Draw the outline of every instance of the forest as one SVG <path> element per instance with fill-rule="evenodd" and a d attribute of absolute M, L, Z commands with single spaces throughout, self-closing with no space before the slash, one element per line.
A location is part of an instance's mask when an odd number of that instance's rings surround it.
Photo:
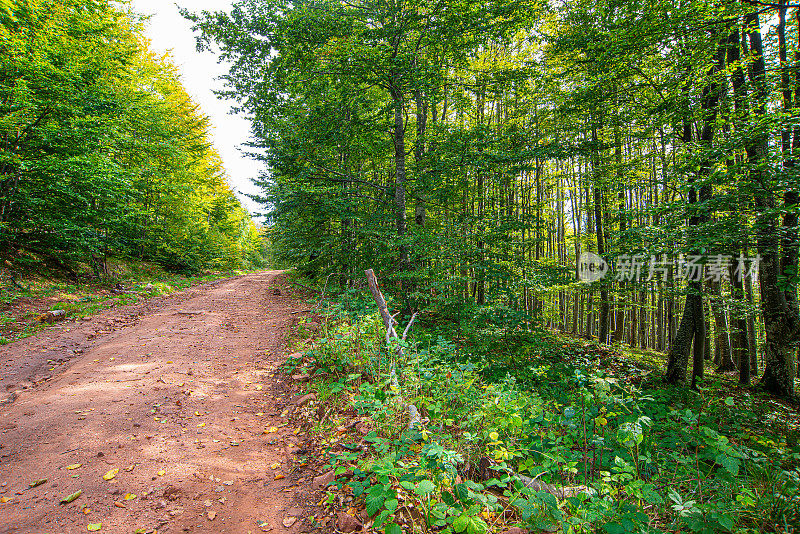
<path fill-rule="evenodd" d="M 108 275 L 109 257 L 149 260 L 175 272 L 194 272 L 204 269 L 236 269 L 263 266 L 261 233 L 229 187 L 221 159 L 209 140 L 209 121 L 187 94 L 169 57 L 152 53 L 143 34 L 141 17 L 132 13 L 125 4 L 106 0 L 3 0 L 0 4 L 0 255 L 12 275 L 34 271 L 44 262 L 72 279 L 86 271 L 97 280 Z"/>
<path fill-rule="evenodd" d="M 41 379 L 10 381 L 2 405 L 20 416 L 8 429 L 10 469 L 32 458 L 58 457 L 59 466 L 30 483 L 28 471 L 0 490 L 0 505 L 25 522 L 33 512 L 93 531 L 142 524 L 218 530 L 246 523 L 262 531 L 378 532 L 387 534 L 794 533 L 800 528 L 800 410 L 798 406 L 800 322 L 800 4 L 778 0 L 233 0 L 216 11 L 199 11 L 187 1 L 178 9 L 204 51 L 230 67 L 217 94 L 250 121 L 252 137 L 240 141 L 264 169 L 256 181 L 267 220 L 256 225 L 235 195 L 210 135 L 210 122 L 186 92 L 171 57 L 154 54 L 128 2 L 107 0 L 0 0 L 0 261 L 12 274 L 45 264 L 109 282 L 108 261 L 125 258 L 211 281 L 230 269 L 260 270 L 157 302 L 140 316 L 109 319 L 130 311 L 127 298 L 150 298 L 174 288 L 140 277 L 134 290 L 103 291 L 120 311 L 102 307 L 72 287 L 46 296 L 60 320 L 83 321 L 86 347 L 49 353 L 0 335 L 8 368 L 40 359 Z M 105 422 L 117 421 L 119 446 L 104 451 L 45 442 L 33 400 L 55 398 L 50 415 L 79 416 L 66 434 L 107 446 Z M 76 490 L 53 499 L 35 497 L 56 482 Z M 44 333 L 53 339 L 77 333 L 58 325 Z M 313 491 L 299 512 L 290 497 Z"/>
<path fill-rule="evenodd" d="M 271 208 L 271 236 L 281 258 L 313 278 L 331 275 L 340 287 L 353 286 L 371 266 L 389 281 L 405 310 L 424 310 L 458 322 L 479 315 L 500 328 L 539 324 L 578 336 L 668 353 L 668 382 L 697 384 L 707 367 L 738 371 L 742 384 L 757 382 L 777 396 L 793 396 L 800 325 L 797 301 L 797 179 L 795 160 L 800 141 L 800 31 L 798 6 L 757 0 L 738 2 L 509 1 L 481 3 L 443 0 L 365 1 L 353 2 L 242 1 L 229 13 L 191 15 L 201 33 L 200 46 L 217 47 L 232 64 L 227 93 L 252 119 L 256 145 L 267 149 L 263 199 Z M 608 267 L 607 277 L 591 281 L 579 279 L 581 258 L 591 251 Z"/>
<path fill-rule="evenodd" d="M 365 506 L 364 528 L 388 532 L 592 532 L 795 532 L 800 520 L 796 386 L 800 314 L 798 304 L 798 154 L 800 142 L 800 6 L 781 0 L 708 1 L 528 0 L 240 0 L 228 12 L 182 11 L 197 30 L 198 46 L 231 63 L 224 95 L 252 120 L 253 146 L 262 150 L 261 201 L 269 211 L 269 235 L 277 263 L 296 268 L 296 281 L 329 305 L 325 331 L 316 337 L 300 325 L 301 351 L 287 365 L 322 398 L 342 403 L 341 419 L 327 415 L 329 465 L 338 478 L 325 502 L 339 512 L 337 528 L 348 533 L 359 506 Z M 335 446 L 351 411 L 372 422 L 368 445 Z"/>

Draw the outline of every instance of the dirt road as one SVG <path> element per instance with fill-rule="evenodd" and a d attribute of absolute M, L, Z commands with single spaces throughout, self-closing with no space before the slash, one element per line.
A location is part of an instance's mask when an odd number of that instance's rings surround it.
<path fill-rule="evenodd" d="M 122 533 L 145 532 L 310 532 L 312 528 L 302 502 L 313 502 L 313 493 L 295 488 L 303 473 L 287 449 L 298 438 L 282 412 L 293 393 L 276 371 L 284 359 L 293 302 L 289 296 L 273 294 L 281 273 L 265 272 L 192 288 L 170 297 L 129 308 L 121 308 L 84 322 L 64 323 L 32 338 L 0 348 L 0 383 L 7 398 L 0 406 L 0 502 L 0 533 L 78 533 L 100 522 L 100 532 Z M 60 500 L 81 490 L 74 502 L 59 504 Z"/>

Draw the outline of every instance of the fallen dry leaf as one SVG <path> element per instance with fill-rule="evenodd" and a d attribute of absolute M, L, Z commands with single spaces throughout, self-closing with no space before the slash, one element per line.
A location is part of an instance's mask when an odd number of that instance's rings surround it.
<path fill-rule="evenodd" d="M 281 467 L 281 463 L 280 462 L 276 462 L 271 465 L 271 469 L 275 470 Z"/>
<path fill-rule="evenodd" d="M 82 494 L 82 490 L 79 490 L 63 498 L 60 502 L 60 504 L 65 504 L 70 503 L 77 499 Z"/>
<path fill-rule="evenodd" d="M 280 480 L 285 479 L 285 475 L 281 474 L 282 473 L 277 473 L 274 478 L 274 480 Z"/>
<path fill-rule="evenodd" d="M 39 486 L 47 482 L 47 479 L 39 479 L 34 481 L 29 484 L 29 488 L 34 488 Z"/>
<path fill-rule="evenodd" d="M 124 497 L 124 501 L 125 499 L 126 501 L 135 499 L 137 496 L 136 494 L 130 493 L 126 493 Z"/>
<path fill-rule="evenodd" d="M 105 474 L 104 474 L 102 478 L 107 481 L 111 480 L 115 478 L 119 471 L 119 468 L 115 468 L 110 470 Z"/>
<path fill-rule="evenodd" d="M 67 471 L 68 470 L 73 470 L 81 467 L 83 465 L 80 463 L 75 463 L 77 464 L 73 464 L 66 466 Z"/>
<path fill-rule="evenodd" d="M 164 476 L 166 473 L 166 471 L 164 470 L 159 470 L 157 473 L 158 476 Z"/>
<path fill-rule="evenodd" d="M 210 520 L 214 520 L 217 514 L 215 511 L 208 511 L 207 514 L 208 519 Z"/>
<path fill-rule="evenodd" d="M 291 527 L 297 521 L 297 517 L 292 517 L 288 516 L 283 519 L 283 525 L 287 528 Z"/>
<path fill-rule="evenodd" d="M 97 531 L 101 530 L 103 524 L 99 523 L 93 523 L 87 525 L 87 530 L 90 531 Z"/>
<path fill-rule="evenodd" d="M 126 508 L 126 506 L 121 502 L 115 501 L 114 504 L 115 507 L 122 508 Z"/>
<path fill-rule="evenodd" d="M 5 497 L 0 497 L 0 503 L 4 504 L 10 502 L 12 499 L 9 498 L 4 496 Z"/>

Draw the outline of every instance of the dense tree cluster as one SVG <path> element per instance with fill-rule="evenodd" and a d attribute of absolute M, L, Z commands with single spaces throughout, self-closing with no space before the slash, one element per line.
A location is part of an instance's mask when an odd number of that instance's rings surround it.
<path fill-rule="evenodd" d="M 17 258 L 21 250 L 61 262 L 67 269 L 78 263 L 91 265 L 101 275 L 107 254 L 136 255 L 177 269 L 232 268 L 261 263 L 260 234 L 226 183 L 221 161 L 208 139 L 208 121 L 182 88 L 177 72 L 166 57 L 158 57 L 149 52 L 137 20 L 117 3 L 105 0 L 14 0 L 0 3 L 0 250 Z"/>
<path fill-rule="evenodd" d="M 534 321 L 577 334 L 670 352 L 667 377 L 672 382 L 688 381 L 688 362 L 693 361 L 693 383 L 702 376 L 707 359 L 724 369 L 738 368 L 743 383 L 763 370 L 762 384 L 779 395 L 792 395 L 800 321 L 797 302 L 797 226 L 798 188 L 795 155 L 800 146 L 800 55 L 798 9 L 780 2 L 755 2 L 569 0 L 565 2 L 430 0 L 241 0 L 230 13 L 189 14 L 201 32 L 201 44 L 218 47 L 234 65 L 228 77 L 230 92 L 252 118 L 258 145 L 266 149 L 265 199 L 272 207 L 274 241 L 283 257 L 314 275 L 336 274 L 344 285 L 361 277 L 364 267 L 378 268 L 409 306 L 521 325 Z M 580 257 L 594 251 L 610 264 L 609 276 L 588 284 L 577 280 Z"/>

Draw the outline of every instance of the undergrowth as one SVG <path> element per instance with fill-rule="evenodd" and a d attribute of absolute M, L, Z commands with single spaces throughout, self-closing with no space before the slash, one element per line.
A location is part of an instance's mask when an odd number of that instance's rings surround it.
<path fill-rule="evenodd" d="M 406 360 L 398 362 L 401 390 L 394 386 L 389 373 L 395 351 L 387 345 L 381 318 L 351 293 L 330 307 L 324 335 L 308 346 L 305 361 L 318 378 L 311 383 L 322 399 L 340 399 L 369 424 L 362 443 L 337 443 L 337 421 L 321 421 L 317 429 L 328 444 L 327 463 L 339 476 L 334 490 L 328 492 L 327 504 L 334 506 L 347 494 L 350 514 L 366 509 L 366 529 L 393 534 L 430 532 L 479 534 L 505 531 L 511 526 L 568 533 L 747 532 L 793 532 L 800 524 L 800 454 L 796 411 L 748 389 L 733 389 L 727 381 L 705 383 L 702 393 L 661 385 L 659 372 L 618 351 L 590 342 L 527 329 L 459 328 L 457 339 L 447 339 L 443 329 L 415 325 L 416 336 L 404 346 Z M 411 429 L 404 403 L 415 404 L 422 413 L 424 423 Z M 518 474 L 537 480 L 526 488 Z"/>

